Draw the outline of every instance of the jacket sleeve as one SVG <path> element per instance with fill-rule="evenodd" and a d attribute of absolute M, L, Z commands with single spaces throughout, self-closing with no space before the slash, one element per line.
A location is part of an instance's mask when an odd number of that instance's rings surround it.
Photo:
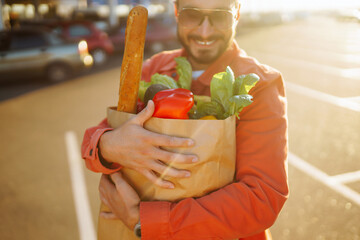
<path fill-rule="evenodd" d="M 103 133 L 107 131 L 114 130 L 108 126 L 107 118 L 99 123 L 99 125 L 86 129 L 83 140 L 81 148 L 82 158 L 85 160 L 86 166 L 88 169 L 94 172 L 100 172 L 106 174 L 110 174 L 117 171 L 121 169 L 121 166 L 117 164 L 107 162 L 100 157 L 98 146 L 98 143 Z M 146 81 L 150 81 L 151 72 L 154 69 L 153 62 L 155 62 L 150 59 L 143 63 L 142 75 L 142 79 Z"/>
<path fill-rule="evenodd" d="M 94 172 L 99 172 L 103 173 L 108 174 L 115 172 L 121 169 L 121 166 L 115 163 L 111 163 L 104 161 L 106 160 L 101 161 L 99 155 L 98 143 L 103 133 L 114 129 L 110 128 L 107 122 L 107 119 L 104 119 L 99 125 L 86 129 L 83 139 L 81 150 L 82 157 L 85 161 L 86 167 L 90 170 Z"/>
<path fill-rule="evenodd" d="M 200 198 L 188 198 L 176 203 L 163 201 L 149 202 L 140 202 L 140 216 L 142 228 L 142 240 L 165 239 L 236 239 L 255 235 L 261 233 L 273 224 L 288 196 L 287 171 L 287 129 L 286 102 L 283 83 L 281 75 L 277 73 L 271 80 L 260 83 L 251 94 L 254 98 L 254 103 L 242 111 L 237 126 L 237 157 L 235 182 Z"/>

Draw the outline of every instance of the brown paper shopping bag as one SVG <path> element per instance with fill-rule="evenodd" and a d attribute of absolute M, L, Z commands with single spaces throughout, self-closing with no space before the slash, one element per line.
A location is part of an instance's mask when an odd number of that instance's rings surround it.
<path fill-rule="evenodd" d="M 166 178 L 175 184 L 175 189 L 166 189 L 158 187 L 148 180 L 142 175 L 131 169 L 121 169 L 123 175 L 134 188 L 137 192 L 142 200 L 147 201 L 159 200 L 176 201 L 190 197 L 200 197 L 233 182 L 235 170 L 236 148 L 236 141 L 235 132 L 236 118 L 233 116 L 224 120 L 192 120 L 170 119 L 152 118 L 145 123 L 145 128 L 154 132 L 175 136 L 192 138 L 196 142 L 195 147 L 179 149 L 166 148 L 167 150 L 176 152 L 196 154 L 199 158 L 199 162 L 192 164 L 171 164 L 176 168 L 190 170 L 192 174 L 190 178 Z M 120 220 L 107 220 L 99 217 L 98 232 L 98 240 L 138 240 L 133 231 L 128 229 Z M 108 122 L 111 127 L 116 128 L 135 115 L 117 111 L 115 107 L 107 109 L 107 114 Z M 108 208 L 102 204 L 101 211 L 108 211 Z"/>

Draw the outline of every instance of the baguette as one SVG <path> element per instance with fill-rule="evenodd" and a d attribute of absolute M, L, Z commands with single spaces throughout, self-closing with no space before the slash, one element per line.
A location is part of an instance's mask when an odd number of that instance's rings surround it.
<path fill-rule="evenodd" d="M 135 6 L 130 12 L 127 20 L 127 24 L 125 34 L 125 47 L 121 69 L 119 93 L 119 99 L 118 104 L 117 111 L 132 113 L 136 113 L 136 107 L 138 95 L 139 85 L 141 78 L 141 73 L 143 60 L 145 40 L 147 21 L 148 12 L 146 8 L 142 6 Z"/>

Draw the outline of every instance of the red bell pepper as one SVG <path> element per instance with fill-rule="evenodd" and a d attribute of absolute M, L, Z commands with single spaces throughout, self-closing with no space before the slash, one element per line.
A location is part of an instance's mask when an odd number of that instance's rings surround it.
<path fill-rule="evenodd" d="M 155 109 L 153 117 L 163 118 L 178 119 L 189 119 L 188 114 L 187 114 L 194 104 L 194 100 L 193 93 L 186 89 L 178 88 L 176 89 L 168 89 L 160 91 L 154 96 L 153 101 L 155 105 Z"/>

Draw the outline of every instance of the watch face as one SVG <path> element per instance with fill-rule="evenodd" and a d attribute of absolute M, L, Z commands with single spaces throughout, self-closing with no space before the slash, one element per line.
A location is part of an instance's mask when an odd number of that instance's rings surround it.
<path fill-rule="evenodd" d="M 139 223 L 135 225 L 134 232 L 137 237 L 141 237 L 141 226 Z"/>
<path fill-rule="evenodd" d="M 141 237 L 141 230 L 139 227 L 137 230 L 136 228 L 135 234 L 137 237 Z"/>

